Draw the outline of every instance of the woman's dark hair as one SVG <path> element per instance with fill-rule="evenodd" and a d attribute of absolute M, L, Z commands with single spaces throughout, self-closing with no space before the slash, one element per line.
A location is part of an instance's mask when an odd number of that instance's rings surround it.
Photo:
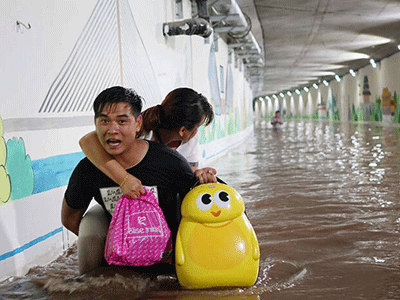
<path fill-rule="evenodd" d="M 143 121 L 142 131 L 149 132 L 152 130 L 165 129 L 170 130 L 178 128 L 182 126 L 189 130 L 193 129 L 197 125 L 204 120 L 204 125 L 207 126 L 213 121 L 214 115 L 213 109 L 206 97 L 190 88 L 177 88 L 169 93 L 165 98 L 161 105 L 154 106 L 147 109 L 142 113 Z"/>
<path fill-rule="evenodd" d="M 141 112 L 143 104 L 143 100 L 134 90 L 126 88 L 119 86 L 115 86 L 106 89 L 101 92 L 96 98 L 93 104 L 94 113 L 96 118 L 98 117 L 106 105 L 109 104 L 113 105 L 122 102 L 128 103 L 132 109 L 132 113 L 135 117 L 135 118 L 139 116 Z"/>

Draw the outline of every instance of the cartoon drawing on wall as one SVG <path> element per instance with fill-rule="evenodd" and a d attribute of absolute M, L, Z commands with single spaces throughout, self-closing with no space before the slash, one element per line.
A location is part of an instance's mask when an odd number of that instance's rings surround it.
<path fill-rule="evenodd" d="M 0 119 L 0 205 L 12 200 L 23 198 L 32 194 L 34 186 L 34 175 L 32 167 L 32 163 L 29 155 L 26 155 L 25 146 L 21 137 L 18 141 L 16 137 L 6 142 L 3 135 L 3 125 L 1 117 Z"/>
<path fill-rule="evenodd" d="M 26 154 L 25 147 L 22 137 L 17 140 L 16 136 L 14 138 L 7 141 L 7 149 L 6 168 L 10 178 L 11 184 L 11 200 L 19 199 L 28 196 L 32 194 L 34 187 L 34 173 L 32 167 L 32 163 L 29 155 Z"/>
<path fill-rule="evenodd" d="M 382 120 L 384 122 L 393 123 L 394 119 L 394 115 L 396 108 L 396 104 L 393 97 L 387 87 L 384 87 L 382 93 Z"/>
<path fill-rule="evenodd" d="M 225 91 L 226 95 L 226 112 L 229 114 L 231 112 L 234 100 L 234 84 L 233 73 L 231 68 L 231 64 L 228 63 L 228 65 L 226 75 L 226 87 Z"/>
<path fill-rule="evenodd" d="M 10 177 L 8 174 L 6 167 L 7 149 L 5 140 L 3 136 L 3 126 L 1 116 L 0 118 L 0 205 L 1 205 L 9 201 L 11 193 L 11 188 Z"/>
<path fill-rule="evenodd" d="M 373 112 L 375 108 L 375 104 L 370 102 L 370 97 L 371 93 L 369 87 L 368 76 L 364 76 L 362 92 L 364 102 L 363 105 L 364 121 L 375 121 L 375 116 Z"/>
<path fill-rule="evenodd" d="M 134 20 L 128 0 L 119 1 L 120 9 L 115 6 L 117 1 L 99 0 L 66 61 L 50 88 L 39 110 L 40 113 L 86 112 L 91 110 L 93 100 L 104 88 L 116 85 L 122 85 L 134 88 L 150 105 L 159 101 L 162 95 L 152 66 Z M 115 21 L 118 16 L 124 26 L 120 26 Z M 136 70 L 140 70 L 140 77 L 135 74 Z M 117 38 L 120 29 L 122 38 Z"/>
<path fill-rule="evenodd" d="M 363 84 L 362 95 L 363 93 L 364 103 L 370 103 L 370 97 L 371 93 L 369 87 L 368 76 L 364 76 Z"/>
<path fill-rule="evenodd" d="M 339 110 L 337 106 L 337 102 L 336 98 L 333 94 L 332 90 L 330 87 L 328 94 L 328 101 L 327 114 L 327 119 L 336 120 L 340 120 L 340 115 Z"/>
<path fill-rule="evenodd" d="M 234 95 L 234 81 L 230 63 L 228 61 L 226 76 L 226 84 L 225 93 L 226 97 L 225 106 L 225 111 L 228 116 L 229 116 L 227 133 L 228 135 L 236 133 L 238 131 L 237 128 L 236 124 L 237 120 L 237 114 L 233 111 Z"/>
<path fill-rule="evenodd" d="M 352 121 L 357 121 L 356 118 L 357 120 L 357 116 L 355 112 L 355 108 L 354 104 L 350 104 L 349 102 L 349 109 L 348 107 L 349 113 L 349 120 Z"/>
<path fill-rule="evenodd" d="M 215 117 L 212 122 L 209 126 L 205 127 L 206 126 L 201 126 L 200 129 L 201 134 L 200 139 L 200 144 L 205 144 L 209 142 L 214 141 L 216 137 L 215 136 Z"/>
<path fill-rule="evenodd" d="M 215 44 L 214 42 L 210 48 L 209 64 L 208 69 L 208 77 L 210 86 L 211 96 L 211 100 L 213 104 L 216 116 L 217 115 L 221 115 L 222 111 L 221 105 L 220 86 L 219 88 L 218 72 L 215 55 Z"/>
<path fill-rule="evenodd" d="M 225 79 L 224 68 L 221 64 L 219 67 L 219 79 L 220 85 L 219 83 L 220 90 L 221 108 L 221 114 L 227 114 L 227 113 L 226 100 L 227 102 L 225 91 L 226 86 L 225 85 Z"/>
<path fill-rule="evenodd" d="M 327 117 L 326 103 L 324 102 L 323 101 L 321 96 L 321 101 L 317 106 L 318 114 L 318 118 L 321 119 L 326 119 Z"/>
<path fill-rule="evenodd" d="M 375 121 L 379 121 L 378 122 L 382 121 L 382 102 L 380 98 L 378 97 L 376 97 L 375 102 L 375 110 L 374 108 Z"/>
<path fill-rule="evenodd" d="M 398 124 L 399 122 L 400 124 L 400 100 L 396 92 L 394 92 L 394 101 L 396 106 L 394 114 L 394 123 Z"/>

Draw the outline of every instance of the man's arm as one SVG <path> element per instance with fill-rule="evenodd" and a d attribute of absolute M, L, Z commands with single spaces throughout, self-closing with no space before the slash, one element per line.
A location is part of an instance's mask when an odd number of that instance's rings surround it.
<path fill-rule="evenodd" d="M 68 206 L 65 199 L 64 197 L 62 205 L 61 218 L 62 223 L 65 227 L 76 235 L 78 236 L 79 230 L 79 226 L 82 218 L 85 211 L 85 209 L 74 209 Z"/>

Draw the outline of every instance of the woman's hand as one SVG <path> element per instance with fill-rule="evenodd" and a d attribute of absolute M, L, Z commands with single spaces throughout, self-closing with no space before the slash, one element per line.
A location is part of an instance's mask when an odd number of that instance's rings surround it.
<path fill-rule="evenodd" d="M 124 195 L 132 199 L 135 199 L 140 195 L 145 193 L 144 187 L 142 186 L 141 181 L 137 178 L 130 174 L 127 174 L 126 179 L 126 181 L 124 178 L 124 182 L 120 185 L 123 195 Z"/>
<path fill-rule="evenodd" d="M 210 183 L 214 183 L 217 182 L 217 178 L 216 177 L 217 171 L 213 168 L 205 167 L 207 168 L 198 169 L 194 171 L 194 173 L 196 177 L 200 184 Z"/>

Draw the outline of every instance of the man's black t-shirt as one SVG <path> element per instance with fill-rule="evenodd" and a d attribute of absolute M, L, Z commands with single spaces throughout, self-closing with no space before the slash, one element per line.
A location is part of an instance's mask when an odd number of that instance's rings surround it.
<path fill-rule="evenodd" d="M 175 235 L 179 226 L 180 216 L 180 205 L 183 198 L 193 185 L 195 181 L 195 177 L 187 161 L 176 151 L 156 142 L 148 141 L 149 146 L 148 151 L 142 160 L 135 166 L 126 171 L 139 179 L 143 185 L 155 193 L 171 231 Z M 122 194 L 120 187 L 98 169 L 85 157 L 78 164 L 72 174 L 65 195 L 65 199 L 68 206 L 74 209 L 87 209 L 90 203 L 93 198 L 105 209 L 110 220 L 119 198 Z"/>

